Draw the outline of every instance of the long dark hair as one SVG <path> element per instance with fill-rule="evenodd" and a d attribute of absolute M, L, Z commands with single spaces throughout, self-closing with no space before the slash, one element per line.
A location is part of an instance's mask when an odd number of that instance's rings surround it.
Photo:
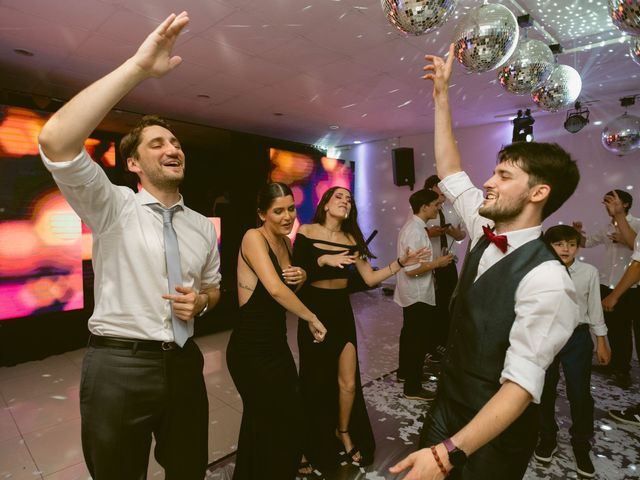
<path fill-rule="evenodd" d="M 271 206 L 276 198 L 290 196 L 294 196 L 289 186 L 280 182 L 272 182 L 263 186 L 258 193 L 257 200 L 257 210 L 264 214 Z M 262 220 L 258 217 L 258 226 L 263 224 Z"/>
<path fill-rule="evenodd" d="M 317 223 L 324 225 L 326 218 L 325 206 L 333 195 L 337 189 L 343 189 L 349 192 L 351 197 L 351 209 L 348 217 L 341 222 L 340 227 L 341 231 L 351 236 L 355 240 L 358 251 L 361 258 L 366 259 L 376 258 L 366 244 L 361 230 L 357 222 L 357 208 L 351 191 L 345 187 L 335 186 L 330 188 L 323 194 L 314 214 L 313 223 Z"/>

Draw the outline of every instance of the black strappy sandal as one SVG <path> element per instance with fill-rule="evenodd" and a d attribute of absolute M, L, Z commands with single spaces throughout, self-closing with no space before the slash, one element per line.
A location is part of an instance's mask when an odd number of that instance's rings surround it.
<path fill-rule="evenodd" d="M 358 464 L 362 462 L 362 455 L 358 447 L 354 444 L 354 445 L 351 450 L 350 450 L 343 455 L 346 455 L 352 461 L 350 462 L 356 463 Z M 336 431 L 337 435 L 336 435 L 343 445 L 344 447 L 344 444 L 339 436 L 339 434 L 349 434 L 348 430 L 342 431 L 338 429 L 336 429 Z M 359 460 L 354 459 L 355 454 L 360 456 Z"/>

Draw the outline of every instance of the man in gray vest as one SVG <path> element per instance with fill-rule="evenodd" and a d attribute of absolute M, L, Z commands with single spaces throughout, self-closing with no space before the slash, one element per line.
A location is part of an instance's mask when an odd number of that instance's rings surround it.
<path fill-rule="evenodd" d="M 516 143 L 501 149 L 493 176 L 484 185 L 486 195 L 476 188 L 462 169 L 459 153 L 452 128 L 448 94 L 448 85 L 453 65 L 454 48 L 451 44 L 448 60 L 428 54 L 425 78 L 434 83 L 435 121 L 434 144 L 437 172 L 442 181 L 440 187 L 463 220 L 470 236 L 471 248 L 462 271 L 453 303 L 450 335 L 435 402 L 421 433 L 420 449 L 390 469 L 395 473 L 411 468 L 405 480 L 414 480 L 451 478 L 469 480 L 515 480 L 523 477 L 537 441 L 537 418 L 535 408 L 540 401 L 546 370 L 577 326 L 578 312 L 574 286 L 566 270 L 540 239 L 542 220 L 559 208 L 574 191 L 580 178 L 577 166 L 566 152 L 554 144 Z"/>
<path fill-rule="evenodd" d="M 147 37 L 134 55 L 113 71 L 88 87 L 63 106 L 45 125 L 39 138 L 43 160 L 67 200 L 93 233 L 93 262 L 95 277 L 95 307 L 88 324 L 91 336 L 83 364 L 80 393 L 82 447 L 88 470 L 94 480 L 146 479 L 152 435 L 156 440 L 155 457 L 165 470 L 166 480 L 203 480 L 208 462 L 208 403 L 203 374 L 203 356 L 192 338 L 194 317 L 213 307 L 219 299 L 219 259 L 215 229 L 207 218 L 185 206 L 178 188 L 184 176 L 185 155 L 167 123 L 158 117 L 147 116 L 121 141 L 120 150 L 129 170 L 138 175 L 142 188 L 137 194 L 127 187 L 113 185 L 83 147 L 85 140 L 105 116 L 130 90 L 149 77 L 162 77 L 180 64 L 182 58 L 172 55 L 172 46 L 189 20 L 186 12 L 169 17 Z"/>

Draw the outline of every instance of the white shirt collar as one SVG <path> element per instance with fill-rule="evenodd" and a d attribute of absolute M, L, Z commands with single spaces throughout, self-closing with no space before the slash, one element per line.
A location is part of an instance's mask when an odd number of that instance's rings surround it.
<path fill-rule="evenodd" d="M 137 201 L 140 205 L 159 204 L 163 205 L 159 200 L 143 188 L 141 188 L 139 192 L 135 195 Z M 184 209 L 185 206 L 183 197 L 180 193 L 180 198 L 175 204 L 168 207 L 169 208 L 179 205 Z"/>

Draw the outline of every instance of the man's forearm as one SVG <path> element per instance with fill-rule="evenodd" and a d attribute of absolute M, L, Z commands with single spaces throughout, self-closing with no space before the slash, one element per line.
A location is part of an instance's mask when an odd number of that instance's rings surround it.
<path fill-rule="evenodd" d="M 147 76 L 129 59 L 115 70 L 91 85 L 74 97 L 57 112 L 51 118 L 45 125 L 40 134 L 39 140 L 47 157 L 53 161 L 63 161 L 73 159 L 81 150 L 84 142 L 111 109 L 132 89 Z"/>
<path fill-rule="evenodd" d="M 212 310 L 218 302 L 220 298 L 220 289 L 213 287 L 211 288 L 202 290 L 201 293 L 207 296 L 207 302 L 206 306 L 208 310 Z"/>
<path fill-rule="evenodd" d="M 476 415 L 470 422 L 452 437 L 453 443 L 468 455 L 470 455 L 495 438 L 510 426 L 524 411 L 530 403 L 532 398 L 528 391 L 527 391 L 514 382 L 506 381 L 498 391 Z"/>
<path fill-rule="evenodd" d="M 452 123 L 448 92 L 440 92 L 435 95 L 435 117 L 434 148 L 437 174 L 441 179 L 462 170 L 460 156 L 452 127 Z"/>

